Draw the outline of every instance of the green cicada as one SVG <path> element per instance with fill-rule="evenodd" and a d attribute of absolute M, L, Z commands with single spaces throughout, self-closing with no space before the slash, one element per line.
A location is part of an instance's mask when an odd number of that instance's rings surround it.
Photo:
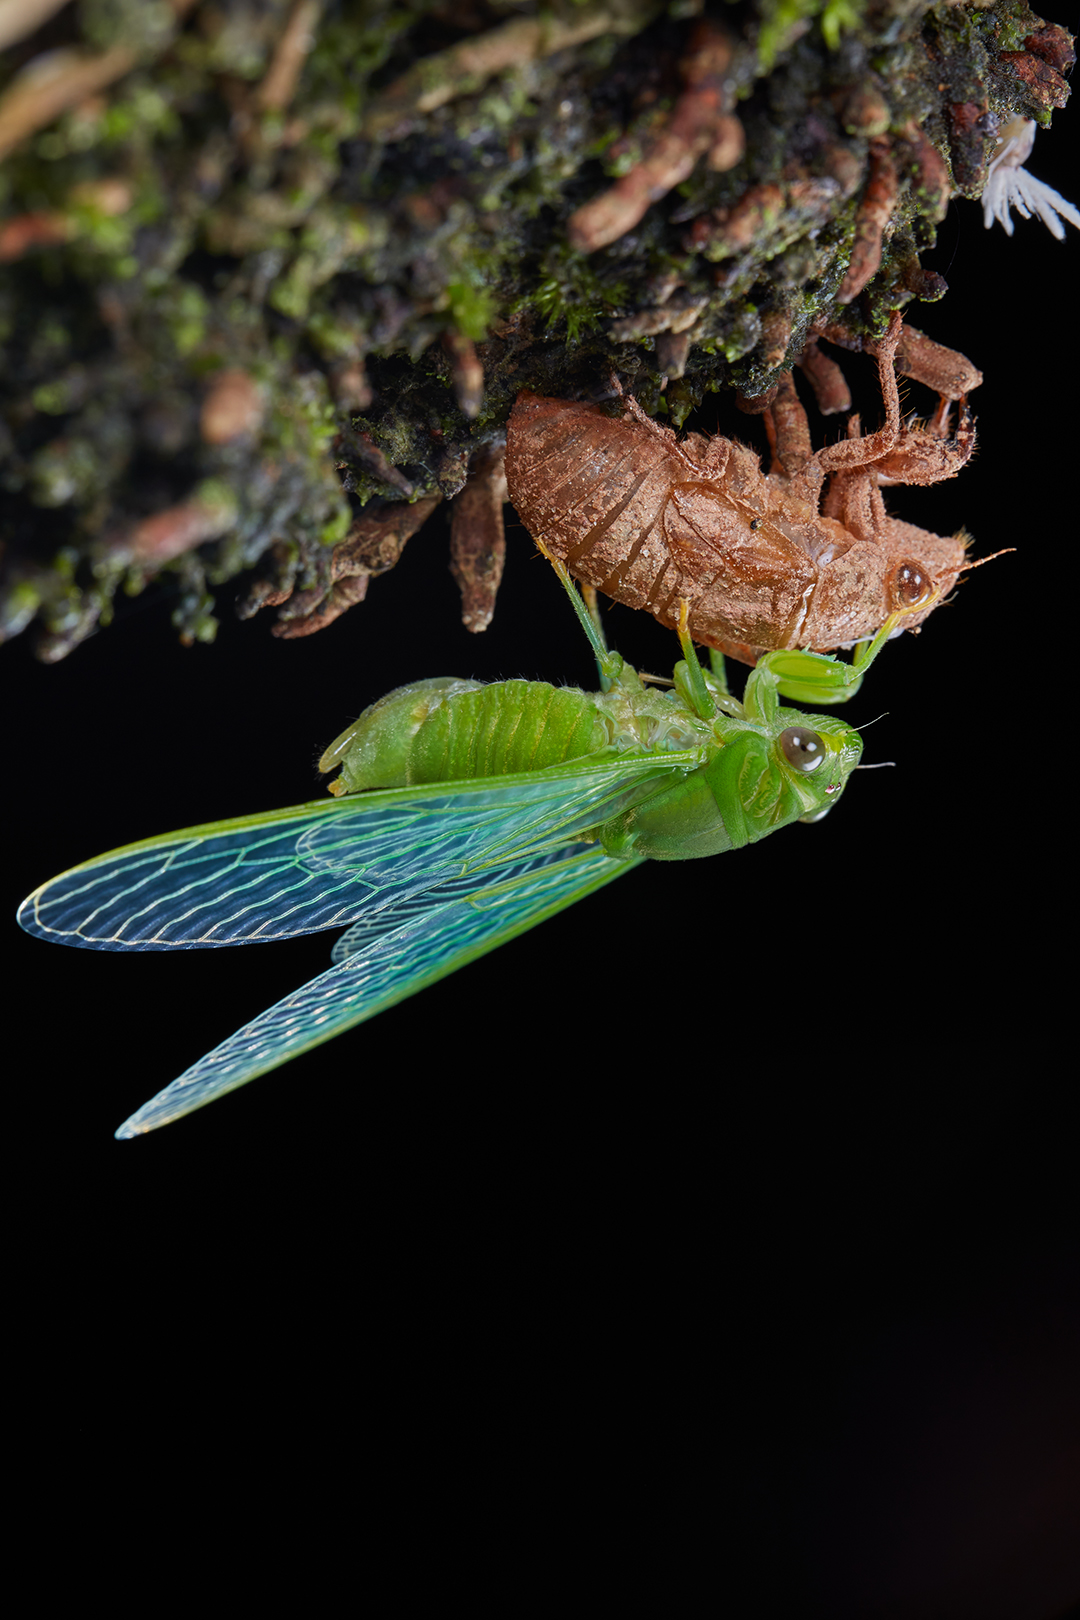
<path fill-rule="evenodd" d="M 421 990 L 647 860 L 679 860 L 741 848 L 796 820 L 815 821 L 834 804 L 861 755 L 861 737 L 839 718 L 780 707 L 781 694 L 806 702 L 842 702 L 897 626 L 893 620 L 848 663 L 807 652 L 770 652 L 750 674 L 741 702 L 728 693 L 719 656 L 704 670 L 685 631 L 671 691 L 649 686 L 612 651 L 559 564 L 561 574 L 596 653 L 603 688 L 598 694 L 521 680 L 493 684 L 438 678 L 399 688 L 371 707 L 325 751 L 319 768 L 340 771 L 327 800 L 189 828 L 126 846 L 66 872 L 37 889 L 19 908 L 20 924 L 43 939 L 100 950 L 172 950 L 267 941 L 345 925 L 329 969 L 229 1037 L 136 1112 L 116 1134 L 128 1138 L 172 1121 Z"/>

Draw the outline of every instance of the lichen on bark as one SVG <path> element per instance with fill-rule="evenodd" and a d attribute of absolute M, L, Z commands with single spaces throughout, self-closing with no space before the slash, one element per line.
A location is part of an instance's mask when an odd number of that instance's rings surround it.
<path fill-rule="evenodd" d="M 213 636 L 215 587 L 258 566 L 241 611 L 277 604 L 286 634 L 316 627 L 366 595 L 366 580 L 412 530 L 397 506 L 458 494 L 476 452 L 496 449 L 517 391 L 596 395 L 615 367 L 650 411 L 680 424 L 711 390 L 761 399 L 821 326 L 839 321 L 853 340 L 881 334 L 889 311 L 945 290 L 919 263 L 951 195 L 979 196 L 998 123 L 1018 113 L 1044 124 L 1065 99 L 1070 40 L 1018 0 L 927 7 L 921 0 L 753 0 L 708 8 L 681 0 L 473 0 L 469 3 L 85 0 L 54 10 L 34 33 L 8 40 L 0 71 L 0 488 L 0 633 L 10 637 L 36 620 L 39 655 L 55 660 L 111 615 L 114 596 L 171 573 L 180 587 L 174 622 L 187 640 Z"/>

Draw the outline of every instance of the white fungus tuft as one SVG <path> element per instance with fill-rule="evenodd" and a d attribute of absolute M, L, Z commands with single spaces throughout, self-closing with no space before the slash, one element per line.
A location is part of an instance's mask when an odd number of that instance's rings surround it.
<path fill-rule="evenodd" d="M 1066 237 L 1062 219 L 1080 230 L 1080 212 L 1055 190 L 1028 173 L 1022 166 L 1030 155 L 1036 131 L 1035 121 L 1017 117 L 1004 126 L 999 135 L 999 147 L 989 167 L 987 182 L 982 197 L 985 228 L 989 229 L 997 218 L 1011 237 L 1014 228 L 1010 211 L 1013 206 L 1023 218 L 1038 216 L 1059 241 Z"/>

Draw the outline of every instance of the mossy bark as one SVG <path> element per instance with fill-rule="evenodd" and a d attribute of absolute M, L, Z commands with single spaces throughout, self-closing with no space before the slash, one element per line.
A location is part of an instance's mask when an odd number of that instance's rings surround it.
<path fill-rule="evenodd" d="M 680 424 L 710 390 L 762 396 L 821 324 L 841 322 L 853 339 L 882 332 L 889 310 L 945 292 L 943 279 L 919 268 L 950 195 L 978 196 L 999 122 L 1019 112 L 1044 124 L 1064 99 L 1061 34 L 1016 0 L 929 8 L 919 0 L 754 0 L 714 7 L 640 0 L 359 3 L 83 0 L 8 45 L 0 72 L 0 487 L 0 632 L 10 637 L 37 620 L 40 656 L 59 659 L 111 614 L 116 591 L 135 593 L 165 571 L 181 582 L 174 622 L 185 639 L 210 639 L 215 629 L 213 588 L 259 565 L 244 611 L 324 589 L 333 555 L 360 513 L 461 491 L 475 450 L 497 443 L 518 390 L 595 395 L 616 368 L 648 408 Z M 625 230 L 595 246 L 587 206 L 606 193 Z M 635 185 L 660 193 L 632 220 Z M 856 288 L 852 266 L 870 266 L 880 238 L 880 265 Z"/>

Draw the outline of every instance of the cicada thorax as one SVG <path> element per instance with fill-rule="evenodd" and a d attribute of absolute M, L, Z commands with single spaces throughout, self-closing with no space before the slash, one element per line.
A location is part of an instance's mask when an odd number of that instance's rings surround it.
<path fill-rule="evenodd" d="M 831 717 L 814 716 L 822 732 L 807 731 L 797 713 L 783 709 L 779 717 L 796 723 L 775 734 L 762 724 L 718 717 L 716 744 L 705 752 L 701 765 L 641 803 L 629 806 L 600 827 L 597 837 L 612 856 L 678 860 L 706 857 L 753 843 L 797 819 L 817 819 L 827 810 L 860 756 L 861 743 L 856 731 Z M 811 736 L 816 754 L 796 763 L 799 739 Z"/>
<path fill-rule="evenodd" d="M 672 629 L 678 629 L 681 599 L 689 602 L 689 630 L 695 641 L 725 649 L 733 644 L 772 649 L 801 646 L 806 622 L 824 568 L 853 542 L 839 527 L 762 479 L 754 500 L 735 498 L 700 481 L 673 485 L 663 521 L 672 568 L 652 585 L 650 598 L 641 604 Z"/>

